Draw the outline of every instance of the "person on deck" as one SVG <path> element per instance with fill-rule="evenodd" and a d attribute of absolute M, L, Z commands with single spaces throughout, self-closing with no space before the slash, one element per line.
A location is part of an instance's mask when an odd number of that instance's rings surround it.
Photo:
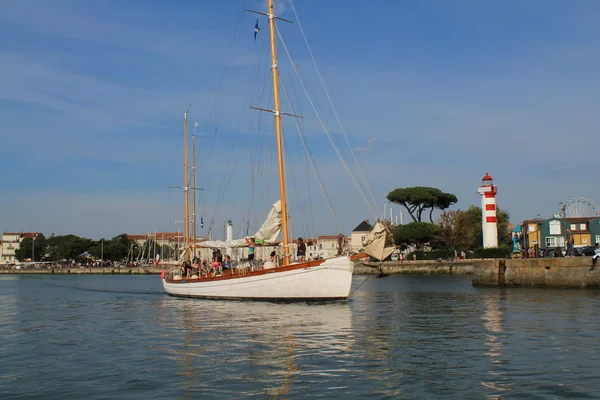
<path fill-rule="evenodd" d="M 225 261 L 224 266 L 223 264 L 224 269 L 228 269 L 231 270 L 232 268 L 232 264 L 230 255 L 226 255 Z"/>
<path fill-rule="evenodd" d="M 302 237 L 299 237 L 298 240 L 297 254 L 298 262 L 305 262 L 306 250 L 306 245 L 304 242 Z"/>
<path fill-rule="evenodd" d="M 246 238 L 246 242 L 248 245 L 249 246 L 248 251 L 248 261 L 252 264 L 254 259 L 255 245 L 255 238 L 251 237 L 250 238 Z"/>

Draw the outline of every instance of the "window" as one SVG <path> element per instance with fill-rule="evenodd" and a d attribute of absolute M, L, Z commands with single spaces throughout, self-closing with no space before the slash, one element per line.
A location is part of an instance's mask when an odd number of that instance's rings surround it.
<path fill-rule="evenodd" d="M 585 237 L 582 238 L 582 243 L 587 244 L 588 243 L 588 239 Z"/>
<path fill-rule="evenodd" d="M 573 230 L 577 230 L 577 224 L 570 224 L 570 229 Z"/>
<path fill-rule="evenodd" d="M 585 223 L 581 223 L 583 224 L 580 224 L 580 228 L 578 229 L 583 230 L 587 230 L 587 227 Z"/>
<path fill-rule="evenodd" d="M 361 241 L 363 244 L 366 239 L 366 236 L 361 236 Z"/>
<path fill-rule="evenodd" d="M 564 237 L 560 236 L 556 236 L 550 237 L 551 236 L 547 237 L 546 238 L 546 247 L 552 247 L 550 248 L 557 247 L 564 247 Z"/>
<path fill-rule="evenodd" d="M 528 232 L 532 232 L 536 230 L 535 227 L 535 225 L 528 225 Z"/>
<path fill-rule="evenodd" d="M 561 233 L 561 225 L 560 221 L 556 220 L 554 220 L 549 222 L 550 234 L 553 235 L 560 235 Z"/>
<path fill-rule="evenodd" d="M 600 243 L 600 235 L 596 235 L 596 238 L 595 243 Z"/>

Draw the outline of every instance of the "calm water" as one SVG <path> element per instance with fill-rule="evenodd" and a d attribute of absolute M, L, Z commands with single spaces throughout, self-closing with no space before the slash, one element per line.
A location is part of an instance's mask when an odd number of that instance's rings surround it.
<path fill-rule="evenodd" d="M 460 399 L 503 398 L 600 398 L 600 292 L 579 290 L 473 289 L 470 277 L 438 276 L 402 276 L 368 280 L 348 303 L 321 305 L 206 301 L 171 298 L 163 294 L 158 276 L 5 276 L 0 276 L 0 399 L 83 399 L 301 398 L 353 399 L 358 398 L 455 398 Z M 365 277 L 358 276 L 353 284 L 359 285 Z"/>

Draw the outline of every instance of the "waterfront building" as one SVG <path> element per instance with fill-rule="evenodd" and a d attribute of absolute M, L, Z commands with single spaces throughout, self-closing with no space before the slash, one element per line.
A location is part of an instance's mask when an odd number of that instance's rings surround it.
<path fill-rule="evenodd" d="M 17 261 L 16 256 L 16 251 L 18 250 L 23 239 L 30 238 L 35 238 L 42 233 L 34 232 L 4 232 L 0 242 L 1 246 L 0 255 L 0 261 L 3 263 L 13 263 Z"/>
<path fill-rule="evenodd" d="M 352 251 L 355 253 L 360 252 L 363 247 L 366 240 L 369 234 L 373 228 L 369 223 L 368 218 L 359 224 L 351 233 L 351 241 Z"/>
<path fill-rule="evenodd" d="M 570 229 L 574 247 L 593 246 L 600 241 L 600 218 L 596 217 L 569 217 L 563 218 L 559 215 L 546 219 L 539 219 L 525 220 L 521 226 L 521 245 L 523 249 L 535 247 L 539 249 L 556 248 L 565 248 L 566 229 Z"/>

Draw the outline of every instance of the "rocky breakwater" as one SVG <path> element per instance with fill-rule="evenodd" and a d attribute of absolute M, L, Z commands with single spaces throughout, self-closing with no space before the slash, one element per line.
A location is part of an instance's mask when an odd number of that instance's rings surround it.
<path fill-rule="evenodd" d="M 600 265 L 592 267 L 591 257 L 560 257 L 554 258 L 512 259 L 508 260 L 497 259 L 488 265 L 483 265 L 473 270 L 473 285 L 505 287 L 535 287 L 558 288 L 600 288 Z"/>

